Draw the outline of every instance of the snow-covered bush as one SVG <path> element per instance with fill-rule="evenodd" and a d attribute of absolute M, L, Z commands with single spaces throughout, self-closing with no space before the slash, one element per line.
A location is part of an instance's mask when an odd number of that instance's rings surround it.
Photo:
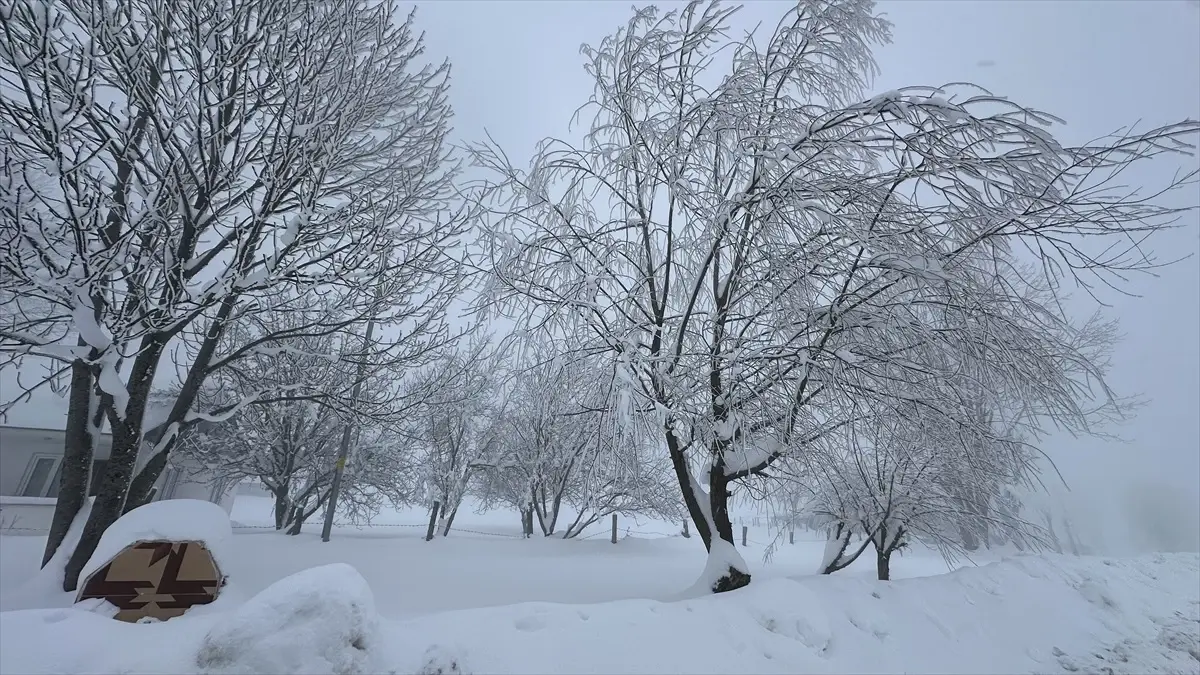
<path fill-rule="evenodd" d="M 204 638 L 195 662 L 202 672 L 227 675 L 318 673 L 345 675 L 376 672 L 370 655 L 377 642 L 378 621 L 373 595 L 365 580 L 350 564 L 336 563 L 302 571 L 278 581 L 217 622 Z"/>

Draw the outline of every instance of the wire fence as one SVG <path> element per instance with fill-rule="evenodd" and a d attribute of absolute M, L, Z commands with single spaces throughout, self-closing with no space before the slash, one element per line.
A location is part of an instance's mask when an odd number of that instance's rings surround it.
<path fill-rule="evenodd" d="M 362 530 L 394 528 L 408 528 L 427 529 L 429 524 L 399 523 L 335 523 L 334 527 L 346 530 Z M 522 535 L 509 532 L 491 532 L 466 528 L 455 527 L 451 529 L 451 533 L 467 533 L 479 535 L 509 538 L 522 538 Z M 281 530 L 273 525 L 251 525 L 236 523 L 232 526 L 233 532 L 248 531 L 272 531 Z M 315 527 L 315 523 L 308 526 Z"/>

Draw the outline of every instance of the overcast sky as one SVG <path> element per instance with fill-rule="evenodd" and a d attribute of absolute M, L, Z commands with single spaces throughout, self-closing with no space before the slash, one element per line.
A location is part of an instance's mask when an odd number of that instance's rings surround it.
<path fill-rule="evenodd" d="M 1146 127 L 1200 116 L 1200 7 L 1185 1 L 1103 1 L 1001 0 L 992 2 L 903 0 L 879 4 L 895 25 L 893 44 L 876 53 L 882 72 L 875 90 L 967 80 L 1068 121 L 1055 132 L 1066 142 L 1084 142 L 1140 120 Z M 1200 222 L 1193 213 L 1186 228 L 1160 236 L 1152 246 L 1164 257 L 1194 256 L 1152 278 L 1136 278 L 1129 289 L 1144 297 L 1102 296 L 1122 322 L 1125 338 L 1117 350 L 1111 384 L 1121 393 L 1141 393 L 1153 400 L 1132 423 L 1118 430 L 1129 444 L 1056 437 L 1047 447 L 1074 490 L 1066 497 L 1082 528 L 1105 537 L 1106 549 L 1155 548 L 1168 533 L 1142 532 L 1155 520 L 1175 512 L 1185 542 L 1196 542 L 1200 504 L 1200 355 Z M 447 56 L 453 63 L 452 99 L 458 140 L 480 140 L 486 128 L 515 160 L 527 158 L 540 137 L 566 134 L 572 113 L 586 101 L 592 86 L 583 71 L 579 45 L 597 42 L 627 21 L 632 4 L 624 1 L 445 1 L 421 3 L 417 23 L 426 31 L 431 56 Z M 787 6 L 781 1 L 744 3 L 741 24 L 773 23 Z M 1149 170 L 1129 180 L 1161 180 L 1164 174 Z M 1200 204 L 1196 190 L 1180 199 Z M 1081 299 L 1081 315 L 1094 307 Z"/>

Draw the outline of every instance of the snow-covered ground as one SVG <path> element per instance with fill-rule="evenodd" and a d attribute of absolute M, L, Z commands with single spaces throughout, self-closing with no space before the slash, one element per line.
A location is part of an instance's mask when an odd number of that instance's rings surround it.
<path fill-rule="evenodd" d="M 229 584 L 218 602 L 162 624 L 132 625 L 69 607 L 69 595 L 51 592 L 37 574 L 42 537 L 2 537 L 0 547 L 0 626 L 0 673 L 335 672 L 453 673 L 882 672 L 1200 672 L 1200 555 L 1175 554 L 1116 560 L 1054 556 L 1014 558 L 951 572 L 935 553 L 916 550 L 894 561 L 895 582 L 874 582 L 872 559 L 831 577 L 812 576 L 823 546 L 808 532 L 798 532 L 796 544 L 779 543 L 768 562 L 761 559 L 773 535 L 763 526 L 752 528 L 744 554 L 756 578 L 750 588 L 721 596 L 677 599 L 701 573 L 705 560 L 699 540 L 679 537 L 673 524 L 622 519 L 619 544 L 608 542 L 607 522 L 583 540 L 520 539 L 516 514 L 460 512 L 450 538 L 424 542 L 420 511 L 383 514 L 371 528 L 338 527 L 331 542 L 320 542 L 316 527 L 295 538 L 245 526 L 265 525 L 271 513 L 266 499 L 240 496 L 234 512 L 235 534 L 222 551 Z"/>

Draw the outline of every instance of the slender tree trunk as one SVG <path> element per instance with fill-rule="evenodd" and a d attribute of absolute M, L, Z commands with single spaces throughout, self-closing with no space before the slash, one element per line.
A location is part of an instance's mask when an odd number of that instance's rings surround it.
<path fill-rule="evenodd" d="M 223 299 L 191 366 L 166 422 L 167 428 L 172 424 L 180 425 L 174 431 L 174 436 L 139 472 L 130 486 L 127 502 L 135 505 L 126 508 L 126 512 L 147 501 L 149 496 L 166 465 L 170 453 L 177 444 L 178 434 L 183 432 L 183 422 L 195 401 L 206 376 L 214 354 L 239 295 L 235 292 Z"/>
<path fill-rule="evenodd" d="M 67 564 L 64 576 L 64 590 L 76 591 L 80 573 L 94 552 L 104 531 L 122 515 L 126 499 L 143 439 L 142 426 L 145 410 L 153 379 L 166 338 L 160 334 L 145 339 L 131 369 L 127 386 L 128 397 L 123 416 L 110 409 L 108 417 L 112 431 L 112 450 L 85 528 L 80 540 Z M 105 394 L 102 405 L 110 403 L 112 398 Z"/>
<path fill-rule="evenodd" d="M 445 510 L 448 506 L 444 496 L 440 499 L 431 504 L 429 517 L 431 529 L 429 531 L 430 536 L 441 528 L 443 522 Z"/>
<path fill-rule="evenodd" d="M 684 452 L 684 446 L 671 430 L 667 429 L 665 435 L 672 464 L 689 516 L 694 524 L 703 544 L 707 550 L 711 550 L 712 533 L 692 484 L 693 479 Z"/>
<path fill-rule="evenodd" d="M 874 544 L 874 532 L 863 525 L 865 538 L 857 548 L 850 549 L 850 541 L 853 535 L 853 528 L 845 521 L 833 524 L 827 533 L 826 545 L 822 567 L 818 572 L 822 574 L 831 574 L 847 567 L 856 561 L 869 545 Z"/>
<path fill-rule="evenodd" d="M 288 514 L 288 506 L 289 502 L 286 490 L 281 488 L 277 490 L 272 490 L 275 500 L 274 511 L 275 529 L 278 531 L 283 529 L 286 523 L 286 517 Z"/>
<path fill-rule="evenodd" d="M 735 547 L 732 522 L 729 515 L 728 508 L 731 492 L 722 466 L 718 464 L 711 469 L 709 475 L 710 490 L 709 494 L 712 517 L 719 537 Z M 715 583 L 713 591 L 717 593 L 733 590 L 747 586 L 751 580 L 751 575 L 730 565 L 726 574 Z"/>
<path fill-rule="evenodd" d="M 295 511 L 296 515 L 293 520 L 287 534 L 293 536 L 300 534 L 304 523 L 326 503 L 330 495 L 328 491 L 318 499 L 312 508 L 305 509 L 298 507 Z"/>
<path fill-rule="evenodd" d="M 533 535 L 533 509 L 532 505 L 529 505 L 521 510 L 522 532 L 524 537 L 529 538 Z"/>
<path fill-rule="evenodd" d="M 452 526 L 454 520 L 457 513 L 458 508 L 457 506 L 452 509 L 449 515 L 446 519 L 442 532 L 442 537 L 448 536 Z"/>
<path fill-rule="evenodd" d="M 538 524 L 544 536 L 548 536 L 547 521 L 545 514 L 545 506 L 543 502 L 539 497 L 537 486 L 530 488 L 531 506 L 532 513 L 536 516 Z"/>
<path fill-rule="evenodd" d="M 124 511 L 126 513 L 149 502 L 154 488 L 167 464 L 167 456 L 168 448 L 164 448 L 152 458 L 132 480 L 126 500 Z"/>
<path fill-rule="evenodd" d="M 290 525 L 286 533 L 288 536 L 295 536 L 301 533 L 303 523 L 306 519 L 302 511 L 298 508 L 293 510 L 293 514 Z"/>
<path fill-rule="evenodd" d="M 560 512 L 564 489 L 560 488 L 553 500 L 549 521 L 549 530 L 546 536 L 550 536 L 555 534 L 556 527 Z"/>
<path fill-rule="evenodd" d="M 71 385 L 59 490 L 52 521 L 41 565 L 47 565 L 63 542 L 76 516 L 86 502 L 91 468 L 96 440 L 92 432 L 100 428 L 99 424 L 92 425 L 104 414 L 102 410 L 91 410 L 94 395 L 91 369 L 81 361 L 74 361 L 71 366 Z"/>

